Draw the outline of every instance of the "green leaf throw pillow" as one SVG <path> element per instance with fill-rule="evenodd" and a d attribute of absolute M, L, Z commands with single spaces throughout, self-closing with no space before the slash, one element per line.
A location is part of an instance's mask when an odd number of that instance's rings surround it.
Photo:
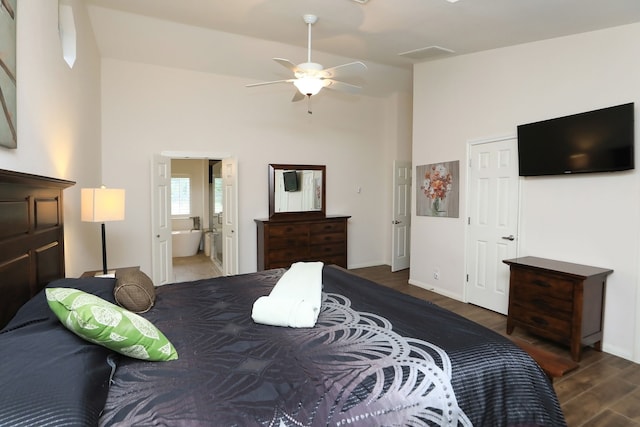
<path fill-rule="evenodd" d="M 49 306 L 66 328 L 85 340 L 101 345 L 124 355 L 142 360 L 159 361 L 175 360 L 179 357 L 174 347 L 161 331 L 145 318 L 93 295 L 73 288 L 46 288 L 46 295 Z"/>

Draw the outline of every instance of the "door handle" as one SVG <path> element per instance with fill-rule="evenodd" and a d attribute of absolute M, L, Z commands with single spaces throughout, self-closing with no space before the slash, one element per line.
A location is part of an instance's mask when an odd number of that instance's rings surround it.
<path fill-rule="evenodd" d="M 401 221 L 396 220 L 392 221 L 392 224 L 396 225 L 402 223 L 402 221 Z"/>
<path fill-rule="evenodd" d="M 508 235 L 510 236 L 502 236 L 502 239 L 511 241 L 515 240 L 515 237 L 512 235 Z"/>

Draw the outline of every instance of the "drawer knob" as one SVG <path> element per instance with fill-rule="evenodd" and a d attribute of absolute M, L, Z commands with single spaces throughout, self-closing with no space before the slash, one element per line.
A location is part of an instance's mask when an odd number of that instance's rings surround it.
<path fill-rule="evenodd" d="M 544 319 L 542 318 L 537 316 L 533 316 L 532 319 L 532 321 L 539 325 L 543 325 L 545 326 L 549 323 Z"/>
<path fill-rule="evenodd" d="M 541 287 L 548 288 L 550 287 L 550 285 L 549 283 L 542 280 L 537 279 L 532 281 L 532 283 L 536 285 Z"/>

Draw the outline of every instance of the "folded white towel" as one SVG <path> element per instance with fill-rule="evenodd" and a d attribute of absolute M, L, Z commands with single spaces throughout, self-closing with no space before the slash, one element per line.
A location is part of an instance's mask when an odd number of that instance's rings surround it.
<path fill-rule="evenodd" d="M 275 326 L 302 327 L 314 327 L 320 311 L 322 294 L 322 262 L 299 262 L 294 264 L 283 275 L 273 288 L 269 296 L 260 297 L 254 303 L 252 310 L 252 317 L 255 322 Z"/>
<path fill-rule="evenodd" d="M 319 310 L 315 308 L 309 303 L 305 301 L 297 301 L 285 298 L 270 296 L 262 296 L 255 301 L 253 306 L 252 315 L 253 320 L 258 323 L 274 326 L 293 327 L 305 328 L 306 327 L 313 327 L 316 323 Z"/>

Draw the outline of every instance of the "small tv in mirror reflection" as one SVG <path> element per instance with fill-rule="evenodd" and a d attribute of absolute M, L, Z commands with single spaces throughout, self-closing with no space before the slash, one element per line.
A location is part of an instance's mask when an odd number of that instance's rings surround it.
<path fill-rule="evenodd" d="M 295 171 L 285 171 L 283 173 L 284 187 L 285 191 L 289 192 L 293 192 L 298 191 L 298 181 L 297 172 Z"/>

